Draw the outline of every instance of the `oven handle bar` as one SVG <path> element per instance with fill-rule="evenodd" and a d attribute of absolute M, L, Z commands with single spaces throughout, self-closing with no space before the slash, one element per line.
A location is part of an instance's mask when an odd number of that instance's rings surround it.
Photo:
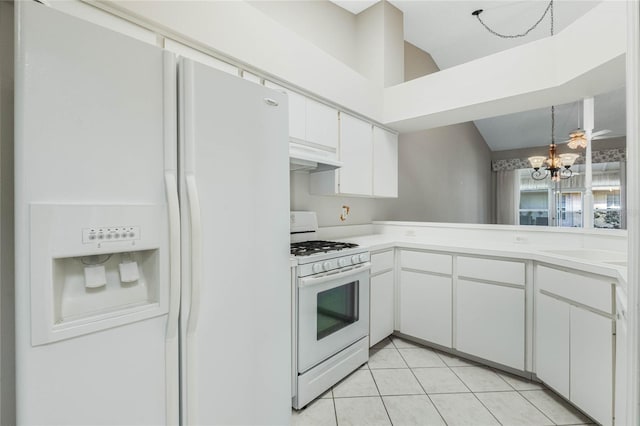
<path fill-rule="evenodd" d="M 306 277 L 300 279 L 298 287 L 300 288 L 312 286 L 322 284 L 330 281 L 339 280 L 355 275 L 367 270 L 370 270 L 371 266 L 371 262 L 366 262 L 349 268 L 347 269 L 343 269 L 336 273 L 330 273 L 326 275 Z"/>

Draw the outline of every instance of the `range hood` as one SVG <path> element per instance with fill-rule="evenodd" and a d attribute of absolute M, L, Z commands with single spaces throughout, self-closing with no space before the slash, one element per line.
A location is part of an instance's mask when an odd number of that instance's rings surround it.
<path fill-rule="evenodd" d="M 304 171 L 317 172 L 337 169 L 341 167 L 342 163 L 334 158 L 330 158 L 336 154 L 324 150 L 312 147 L 291 141 L 289 150 L 290 162 L 290 171 Z"/>

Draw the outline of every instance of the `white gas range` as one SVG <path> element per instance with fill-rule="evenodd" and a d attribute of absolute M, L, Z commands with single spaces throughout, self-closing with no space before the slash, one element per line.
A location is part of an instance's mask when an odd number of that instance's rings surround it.
<path fill-rule="evenodd" d="M 297 261 L 296 276 L 293 292 L 294 307 L 293 314 L 294 367 L 293 408 L 302 408 L 368 360 L 369 295 L 370 252 L 355 244 L 316 240 L 318 226 L 315 212 L 291 212 L 291 253 Z"/>

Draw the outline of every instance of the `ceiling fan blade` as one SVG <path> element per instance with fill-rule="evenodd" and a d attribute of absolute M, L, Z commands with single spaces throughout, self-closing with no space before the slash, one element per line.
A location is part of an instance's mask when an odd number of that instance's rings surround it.
<path fill-rule="evenodd" d="M 605 129 L 603 130 L 597 131 L 592 133 L 592 139 L 596 137 L 601 136 L 606 134 L 611 133 L 611 130 Z"/>

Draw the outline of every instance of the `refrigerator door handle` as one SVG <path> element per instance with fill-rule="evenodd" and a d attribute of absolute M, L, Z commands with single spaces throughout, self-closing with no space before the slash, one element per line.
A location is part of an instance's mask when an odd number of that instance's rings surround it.
<path fill-rule="evenodd" d="M 165 186 L 168 205 L 169 229 L 169 260 L 170 264 L 169 281 L 169 310 L 167 324 L 165 344 L 166 372 L 166 412 L 168 425 L 178 424 L 179 418 L 179 360 L 178 337 L 180 299 L 180 222 L 177 178 L 174 172 L 165 172 Z"/>
<path fill-rule="evenodd" d="M 191 224 L 191 233 L 190 237 L 191 243 L 191 280 L 190 303 L 190 310 L 187 327 L 187 334 L 193 334 L 197 326 L 200 303 L 201 259 L 202 255 L 201 250 L 201 240 L 202 230 L 201 226 L 200 205 L 195 176 L 193 175 L 186 175 L 187 196 L 188 196 Z"/>
<path fill-rule="evenodd" d="M 187 424 L 197 424 L 198 401 L 197 384 L 196 346 L 197 342 L 196 335 L 200 304 L 200 293 L 202 248 L 201 239 L 202 233 L 201 224 L 200 205 L 195 176 L 188 173 L 185 177 L 190 214 L 191 231 L 190 235 L 191 247 L 191 270 L 190 307 L 186 330 L 186 355 L 187 359 L 186 376 L 186 393 L 187 397 L 186 412 Z"/>
<path fill-rule="evenodd" d="M 177 179 L 174 173 L 168 171 L 165 175 L 165 180 L 166 194 L 168 202 L 169 226 L 170 273 L 169 312 L 167 326 L 167 339 L 173 339 L 177 334 L 180 303 L 180 226 L 179 205 L 177 183 Z"/>

